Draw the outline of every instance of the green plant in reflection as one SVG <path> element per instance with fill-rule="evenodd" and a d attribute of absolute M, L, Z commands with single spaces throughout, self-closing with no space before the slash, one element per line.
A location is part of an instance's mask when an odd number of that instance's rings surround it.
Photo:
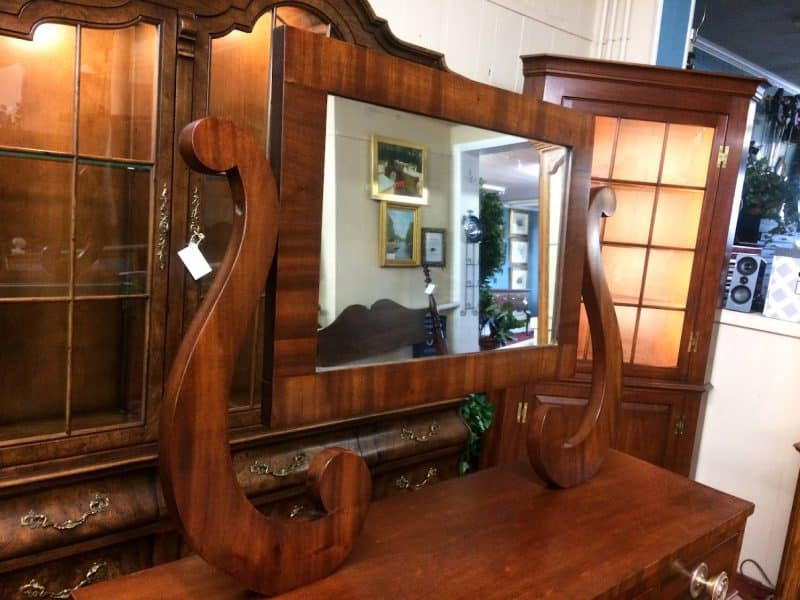
<path fill-rule="evenodd" d="M 491 424 L 494 416 L 495 408 L 487 399 L 484 393 L 473 393 L 467 397 L 464 404 L 461 408 L 461 415 L 470 430 L 469 441 L 467 450 L 460 460 L 459 467 L 461 474 L 477 470 L 484 434 Z"/>

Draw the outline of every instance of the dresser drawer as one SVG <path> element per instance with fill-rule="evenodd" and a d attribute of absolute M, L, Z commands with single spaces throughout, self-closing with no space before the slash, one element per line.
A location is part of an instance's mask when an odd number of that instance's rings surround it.
<path fill-rule="evenodd" d="M 457 408 L 451 408 L 446 410 L 406 416 L 378 422 L 360 427 L 358 432 L 362 455 L 368 464 L 384 463 L 398 460 L 443 448 L 458 446 L 465 450 L 469 435 L 469 430 L 460 415 Z"/>
<path fill-rule="evenodd" d="M 147 568 L 152 567 L 153 545 L 151 537 L 103 548 L 75 556 L 64 558 L 6 573 L 0 575 L 0 598 L 7 600 L 20 600 L 69 598 L 69 591 Z"/>
<path fill-rule="evenodd" d="M 373 473 L 372 499 L 374 500 L 402 493 L 413 493 L 419 490 L 445 480 L 459 476 L 459 460 L 464 449 L 457 448 L 439 452 L 429 453 L 415 457 L 411 460 L 401 461 L 389 464 Z"/>
<path fill-rule="evenodd" d="M 0 538 L 3 542 L 0 546 L 0 560 L 31 554 L 156 521 L 159 515 L 155 476 L 155 471 L 150 471 L 105 478 L 8 498 L 0 500 Z"/>
<path fill-rule="evenodd" d="M 724 571 L 730 576 L 736 567 L 739 548 L 739 539 L 737 535 L 733 535 L 707 551 L 688 550 L 678 561 L 687 572 L 693 571 L 700 563 L 705 563 L 708 567 L 708 573 L 710 578 Z M 690 578 L 686 573 L 678 573 L 674 568 L 672 573 L 668 575 L 661 585 L 658 598 L 666 600 L 690 600 L 689 587 Z"/>
<path fill-rule="evenodd" d="M 359 453 L 359 445 L 354 433 L 348 430 L 294 439 L 289 441 L 251 448 L 234 453 L 233 458 L 234 469 L 239 483 L 246 494 L 250 496 L 265 494 L 293 486 L 305 485 L 308 468 L 313 457 L 325 448 L 338 447 Z"/>

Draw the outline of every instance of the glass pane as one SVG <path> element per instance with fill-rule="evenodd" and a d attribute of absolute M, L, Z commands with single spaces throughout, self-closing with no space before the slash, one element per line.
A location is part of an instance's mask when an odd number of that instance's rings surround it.
<path fill-rule="evenodd" d="M 646 250 L 642 248 L 635 248 L 604 245 L 602 251 L 602 260 L 612 297 L 615 302 L 639 303 Z"/>
<path fill-rule="evenodd" d="M 202 295 L 207 291 L 212 283 L 225 252 L 230 238 L 233 218 L 233 202 L 230 187 L 225 177 L 215 176 L 203 176 L 201 186 L 199 209 L 198 217 L 201 231 L 205 236 L 201 243 L 200 247 L 204 256 L 212 268 L 212 272 L 199 280 Z"/>
<path fill-rule="evenodd" d="M 277 11 L 277 15 L 278 25 L 283 24 L 313 32 L 318 34 L 327 35 L 329 32 L 328 24 L 319 17 L 301 8 L 291 7 L 280 7 Z"/>
<path fill-rule="evenodd" d="M 81 32 L 79 134 L 79 153 L 87 155 L 152 161 L 156 120 L 157 80 L 159 53 L 159 39 L 157 26 L 150 24 L 140 23 L 130 27 L 119 29 L 99 29 L 83 28 Z"/>
<path fill-rule="evenodd" d="M 229 119 L 252 133 L 259 142 L 266 148 L 268 96 L 270 71 L 271 13 L 267 12 L 257 21 L 251 33 L 234 30 L 222 37 L 213 39 L 211 45 L 210 85 L 209 90 L 209 114 Z"/>
<path fill-rule="evenodd" d="M 66 296 L 68 292 L 69 273 L 71 182 L 72 165 L 68 162 L 6 156 L 0 156 L 0 197 L 3 203 L 3 217 L 0 221 L 0 297 Z"/>
<path fill-rule="evenodd" d="M 613 179 L 649 182 L 657 182 L 666 124 L 656 122 L 636 120 L 621 119 L 614 161 Z"/>
<path fill-rule="evenodd" d="M 712 128 L 695 126 L 670 124 L 668 133 L 661 183 L 701 187 L 705 186 L 714 131 Z"/>
<path fill-rule="evenodd" d="M 23 40 L 0 36 L 0 129 L 0 145 L 68 152 L 73 148 L 75 45 L 76 29 L 72 25 L 42 24 L 35 29 L 33 41 Z"/>
<path fill-rule="evenodd" d="M 260 400 L 262 368 L 263 330 L 263 323 L 264 299 L 262 299 L 248 326 L 248 334 L 240 349 L 235 366 L 233 382 L 231 389 L 230 408 L 236 408 L 248 407 Z"/>
<path fill-rule="evenodd" d="M 613 215 L 605 220 L 604 241 L 643 244 L 647 244 L 649 236 L 655 192 L 655 188 L 648 187 L 614 186 L 617 202 L 617 207 Z"/>
<path fill-rule="evenodd" d="M 617 122 L 616 118 L 598 116 L 595 120 L 595 128 L 593 154 L 592 170 L 591 175 L 596 178 L 607 179 L 610 177 L 610 173 L 612 154 Z"/>
<path fill-rule="evenodd" d="M 142 414 L 145 346 L 145 318 L 147 301 L 143 299 L 77 301 L 74 306 L 71 409 L 72 413 L 72 428 L 77 429 L 116 424 L 139 420 Z"/>
<path fill-rule="evenodd" d="M 685 308 L 693 263 L 694 253 L 690 251 L 667 250 L 651 249 L 649 257 L 643 299 L 644 304 L 675 308 Z"/>
<path fill-rule="evenodd" d="M 675 367 L 677 364 L 683 325 L 684 311 L 678 311 L 642 308 L 639 322 L 634 359 L 635 364 L 647 365 L 663 367 Z"/>
<path fill-rule="evenodd" d="M 68 304 L 64 302 L 32 302 L 28 303 L 0 303 L 0 354 L 3 364 L 0 374 L 0 439 L 11 439 L 64 431 L 65 427 L 68 315 Z"/>
<path fill-rule="evenodd" d="M 661 188 L 659 192 L 653 235 L 652 244 L 657 245 L 695 249 L 704 193 L 696 190 L 684 190 Z"/>
<path fill-rule="evenodd" d="M 623 358 L 623 362 L 631 362 L 636 320 L 638 309 L 634 307 L 615 305 L 615 309 L 619 326 L 622 346 Z"/>
<path fill-rule="evenodd" d="M 148 231 L 151 190 L 151 175 L 149 170 L 136 169 L 79 163 L 78 196 L 76 211 L 76 295 L 126 294 L 146 292 L 148 249 Z"/>

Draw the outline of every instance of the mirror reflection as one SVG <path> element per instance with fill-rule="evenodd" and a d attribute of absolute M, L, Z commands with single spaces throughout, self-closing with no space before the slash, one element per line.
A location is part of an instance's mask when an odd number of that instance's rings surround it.
<path fill-rule="evenodd" d="M 554 343 L 554 312 L 562 214 L 569 167 L 569 151 L 564 147 L 331 96 L 328 100 L 322 226 L 317 367 L 321 369 Z"/>

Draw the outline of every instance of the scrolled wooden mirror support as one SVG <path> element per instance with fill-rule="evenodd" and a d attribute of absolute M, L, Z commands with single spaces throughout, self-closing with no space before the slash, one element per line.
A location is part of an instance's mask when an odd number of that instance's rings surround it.
<path fill-rule="evenodd" d="M 190 546 L 209 563 L 258 593 L 277 594 L 329 575 L 347 558 L 366 517 L 372 484 L 365 461 L 350 451 L 326 448 L 310 462 L 307 485 L 325 511 L 321 518 L 304 522 L 272 518 L 257 512 L 236 481 L 228 443 L 227 404 L 237 350 L 245 334 L 246 318 L 256 307 L 277 251 L 275 351 L 276 394 L 272 402 L 272 425 L 286 425 L 407 407 L 473 390 L 555 376 L 573 369 L 580 284 L 592 328 L 596 365 L 592 398 L 578 431 L 569 438 L 554 411 L 538 409 L 528 436 L 531 463 L 542 478 L 564 488 L 587 480 L 598 471 L 610 442 L 621 375 L 619 334 L 599 259 L 599 225 L 601 214 L 614 212 L 613 192 L 607 189 L 594 192 L 587 224 L 588 146 L 592 128 L 589 116 L 484 86 L 447 73 L 437 72 L 288 28 L 279 35 L 278 48 L 282 49 L 281 82 L 274 97 L 282 118 L 272 158 L 280 173 L 280 204 L 273 174 L 256 140 L 226 120 L 209 117 L 189 124 L 181 134 L 180 152 L 191 168 L 204 173 L 226 173 L 234 201 L 233 234 L 215 280 L 181 344 L 167 383 L 159 439 L 162 482 L 167 502 Z M 564 244 L 557 345 L 464 356 L 442 356 L 423 361 L 304 373 L 303 368 L 314 367 L 314 339 L 292 338 L 286 332 L 314 333 L 315 327 L 303 328 L 314 314 L 319 257 L 320 189 L 324 140 L 319 138 L 329 92 L 377 103 L 388 102 L 384 90 L 390 81 L 406 81 L 405 91 L 392 99 L 392 106 L 564 145 L 571 149 L 570 201 L 564 211 L 569 244 Z"/>
<path fill-rule="evenodd" d="M 275 182 L 264 154 L 253 138 L 227 121 L 207 117 L 185 127 L 180 140 L 181 155 L 196 170 L 207 173 L 226 172 L 233 194 L 235 209 L 233 233 L 218 275 L 185 336 L 171 370 L 164 397 L 159 436 L 160 467 L 165 497 L 187 541 L 208 563 L 229 574 L 253 590 L 266 594 L 278 594 L 331 573 L 347 556 L 365 517 L 371 491 L 371 479 L 365 462 L 354 453 L 340 449 L 325 449 L 314 457 L 308 469 L 308 488 L 327 512 L 322 518 L 309 522 L 272 519 L 260 513 L 247 498 L 236 480 L 228 440 L 228 402 L 235 358 L 246 331 L 247 318 L 256 308 L 275 252 L 278 208 Z"/>

